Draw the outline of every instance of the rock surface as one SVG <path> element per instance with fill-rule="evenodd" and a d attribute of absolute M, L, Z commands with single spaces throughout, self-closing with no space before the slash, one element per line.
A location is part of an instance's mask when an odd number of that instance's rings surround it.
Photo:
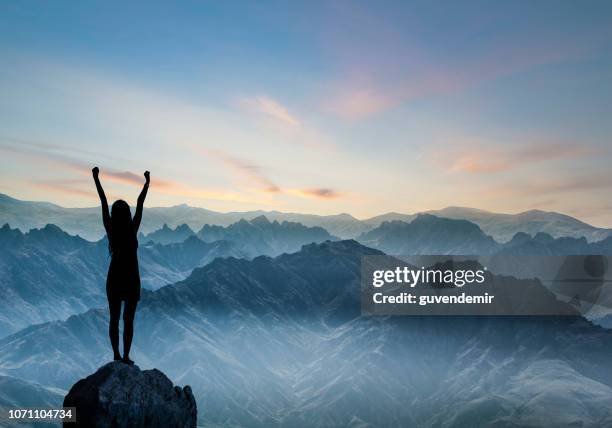
<path fill-rule="evenodd" d="M 196 403 L 190 387 L 173 386 L 172 382 L 160 371 L 156 369 L 141 371 L 137 365 L 130 366 L 121 362 L 112 362 L 103 366 L 93 374 L 76 382 L 64 399 L 63 407 L 76 407 L 76 424 L 70 423 L 64 426 L 99 427 L 196 427 L 197 415 Z"/>

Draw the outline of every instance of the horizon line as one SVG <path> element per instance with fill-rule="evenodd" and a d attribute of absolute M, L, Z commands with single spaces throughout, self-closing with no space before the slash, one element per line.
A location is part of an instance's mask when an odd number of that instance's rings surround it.
<path fill-rule="evenodd" d="M 287 214 L 316 216 L 317 217 L 326 217 L 349 216 L 354 219 L 361 222 L 367 221 L 379 217 L 392 214 L 410 216 L 416 216 L 420 214 L 429 214 L 449 209 L 460 209 L 476 211 L 489 214 L 498 215 L 505 215 L 516 216 L 533 212 L 538 212 L 550 214 L 554 214 L 566 216 L 594 228 L 601 229 L 612 229 L 612 227 L 602 226 L 596 226 L 577 217 L 572 215 L 557 211 L 548 211 L 535 208 L 514 213 L 490 211 L 485 209 L 465 206 L 451 205 L 436 209 L 432 209 L 410 213 L 404 213 L 396 211 L 389 211 L 372 216 L 363 218 L 359 218 L 348 212 L 343 212 L 332 214 L 319 214 L 304 212 L 272 210 L 265 210 L 261 209 L 242 211 L 221 211 L 213 210 L 200 206 L 194 206 L 186 203 L 172 205 L 147 207 L 148 209 L 157 208 L 172 208 L 184 206 L 196 209 L 200 209 L 219 214 L 250 213 L 258 212 Z M 90 206 L 66 206 L 47 200 L 25 200 L 0 192 L 0 196 L 4 196 L 21 202 L 42 203 L 48 203 L 64 209 L 94 209 L 99 207 L 99 205 Z"/>

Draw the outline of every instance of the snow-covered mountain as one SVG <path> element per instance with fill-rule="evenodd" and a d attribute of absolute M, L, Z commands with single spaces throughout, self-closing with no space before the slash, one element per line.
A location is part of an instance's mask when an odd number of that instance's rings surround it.
<path fill-rule="evenodd" d="M 190 383 L 198 400 L 200 423 L 205 426 L 377 426 L 460 427 L 570 426 L 578 421 L 587 428 L 612 424 L 612 332 L 593 325 L 580 317 L 501 318 L 363 317 L 360 313 L 360 260 L 363 255 L 381 254 L 351 240 L 308 245 L 297 253 L 249 260 L 232 258 L 218 259 L 194 272 L 184 281 L 144 294 L 137 314 L 133 357 L 143 368 L 158 367 L 178 383 Z M 32 326 L 0 341 L 0 373 L 63 389 L 111 357 L 107 336 L 107 311 L 91 310 L 63 321 Z"/>
<path fill-rule="evenodd" d="M 567 215 L 555 212 L 550 212 L 539 210 L 531 210 L 516 214 L 494 213 L 478 209 L 458 207 L 450 207 L 435 211 L 428 211 L 427 213 L 446 218 L 467 220 L 476 224 L 487 234 L 500 242 L 505 242 L 509 240 L 518 232 L 523 232 L 533 236 L 539 233 L 546 233 L 555 238 L 564 237 L 571 237 L 576 238 L 585 237 L 589 242 L 600 241 L 612 235 L 611 229 L 599 228 L 595 227 Z"/>
<path fill-rule="evenodd" d="M 399 220 L 406 222 L 412 221 L 418 214 L 389 213 L 363 220 L 359 220 L 347 213 L 325 216 L 274 211 L 265 211 L 231 212 L 223 213 L 183 204 L 171 207 L 147 207 L 141 227 L 143 233 L 148 234 L 162 228 L 165 223 L 170 229 L 186 224 L 194 231 L 199 230 L 205 225 L 228 226 L 243 219 L 249 221 L 263 215 L 270 221 L 286 221 L 299 223 L 308 227 L 322 227 L 332 235 L 345 239 L 354 238 L 381 225 L 385 221 Z M 478 209 L 457 207 L 450 207 L 440 210 L 426 211 L 421 214 L 430 214 L 440 217 L 470 221 L 476 224 L 488 235 L 500 242 L 509 241 L 518 231 L 534 235 L 540 232 L 547 233 L 554 237 L 584 237 L 589 241 L 599 241 L 611 235 L 611 230 L 592 226 L 567 215 L 558 213 L 533 210 L 517 214 L 494 213 Z M 49 223 L 55 224 L 71 234 L 77 234 L 89 240 L 99 240 L 104 233 L 100 219 L 100 208 L 66 208 L 46 202 L 36 202 L 22 201 L 0 193 L 0 224 L 7 223 L 24 231 L 34 228 L 40 228 Z"/>
<path fill-rule="evenodd" d="M 146 235 L 162 228 L 164 224 L 171 228 L 186 224 L 193 230 L 199 230 L 205 225 L 229 226 L 243 219 L 249 221 L 262 216 L 271 221 L 300 223 L 308 227 L 322 227 L 334 236 L 345 237 L 353 237 L 372 227 L 347 214 L 343 214 L 324 216 L 274 211 L 227 212 L 222 213 L 183 204 L 170 207 L 147 207 L 141 225 L 141 232 Z M 51 222 L 71 234 L 78 235 L 92 241 L 100 239 L 104 234 L 101 219 L 100 207 L 82 208 L 67 208 L 46 202 L 22 201 L 0 193 L 0 224 L 8 223 L 12 227 L 27 231 L 32 228 L 40 228 Z"/>

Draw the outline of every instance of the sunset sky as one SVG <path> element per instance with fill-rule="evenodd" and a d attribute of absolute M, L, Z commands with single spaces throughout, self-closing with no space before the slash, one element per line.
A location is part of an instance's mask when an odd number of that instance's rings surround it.
<path fill-rule="evenodd" d="M 547 1 L 299 2 L 59 2 L 17 1 L 0 3 L 0 192 L 20 199 L 49 201 L 66 206 L 92 206 L 98 204 L 89 169 L 98 164 L 109 197 L 136 201 L 144 169 L 151 169 L 152 185 L 147 205 L 162 206 L 184 203 L 221 211 L 274 210 L 324 214 L 347 212 L 362 218 L 390 211 L 409 213 L 448 206 L 467 206 L 505 213 L 536 209 L 564 212 L 599 226 L 612 226 L 612 1 Z"/>

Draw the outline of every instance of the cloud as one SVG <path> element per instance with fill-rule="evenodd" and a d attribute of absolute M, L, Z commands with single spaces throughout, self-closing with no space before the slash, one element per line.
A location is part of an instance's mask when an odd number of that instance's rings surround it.
<path fill-rule="evenodd" d="M 339 193 L 329 188 L 319 188 L 292 190 L 284 190 L 265 175 L 262 167 L 252 162 L 233 156 L 222 150 L 197 148 L 198 151 L 208 157 L 219 161 L 249 180 L 258 184 L 263 192 L 270 194 L 286 193 L 301 197 L 309 197 L 323 199 L 334 199 L 340 197 Z M 59 145 L 47 145 L 43 143 L 14 145 L 3 140 L 0 144 L 1 151 L 25 157 L 29 160 L 57 167 L 57 172 L 72 171 L 80 176 L 89 178 L 93 163 L 67 155 L 63 153 L 64 147 Z M 158 178 L 153 170 L 151 177 L 152 187 L 156 193 L 191 198 L 264 205 L 275 205 L 274 200 L 263 201 L 259 198 L 236 192 L 195 187 L 174 181 Z M 71 178 L 60 180 L 51 179 L 30 181 L 30 185 L 51 191 L 97 199 L 96 191 L 77 187 L 77 185 L 90 185 L 88 179 L 77 179 Z M 143 176 L 129 171 L 118 170 L 99 164 L 101 182 L 112 182 L 140 188 L 144 182 Z"/>
<path fill-rule="evenodd" d="M 144 183 L 144 173 L 141 175 L 126 171 L 119 171 L 107 168 L 102 168 L 100 172 L 101 177 L 120 183 L 141 187 Z M 179 183 L 160 179 L 155 177 L 154 173 L 151 173 L 151 178 L 154 184 L 157 189 L 175 189 L 181 185 Z"/>
<path fill-rule="evenodd" d="M 84 184 L 84 180 L 32 180 L 28 182 L 33 186 L 40 189 L 71 195 L 93 199 L 98 199 L 97 193 L 90 190 L 86 190 L 78 187 L 74 187 L 75 185 Z"/>
<path fill-rule="evenodd" d="M 85 68 L 72 68 L 50 62 L 41 61 L 31 77 L 68 107 L 58 120 L 80 124 L 68 137 L 69 147 L 59 144 L 31 144 L 27 146 L 12 140 L 11 147 L 4 148 L 27 158 L 23 164 L 32 160 L 49 165 L 39 170 L 47 175 L 66 176 L 76 173 L 88 177 L 92 166 L 99 165 L 103 182 L 139 187 L 143 181 L 142 174 L 131 169 L 136 162 L 152 170 L 152 184 L 158 194 L 170 195 L 174 201 L 180 195 L 197 198 L 267 205 L 281 203 L 281 199 L 272 200 L 273 195 L 287 194 L 263 166 L 253 161 L 253 154 L 261 153 L 276 165 L 280 165 L 279 174 L 286 174 L 287 159 L 302 157 L 306 163 L 317 157 L 316 150 L 334 148 L 332 140 L 308 125 L 280 102 L 268 96 L 255 96 L 232 110 L 210 108 L 200 98 L 180 96 L 143 86 L 139 83 L 112 75 L 102 75 L 93 70 Z M 203 146 L 210 150 L 207 155 L 232 171 L 248 185 L 232 188 L 212 171 L 201 170 L 193 153 L 194 148 Z M 101 152 L 127 157 L 116 160 L 82 149 L 98 147 Z M 196 186 L 199 179 L 213 187 L 206 189 Z M 245 120 L 245 107 L 252 116 L 255 120 Z M 88 139 L 91 134 L 92 141 L 77 141 L 77 137 Z M 160 172 L 165 171 L 166 177 L 158 176 L 156 165 Z M 293 181 L 296 171 L 291 171 L 288 178 Z M 232 147 L 230 152 L 225 151 L 225 147 Z M 220 208 L 229 204 L 218 204 Z"/>
<path fill-rule="evenodd" d="M 357 77 L 351 77 L 330 90 L 331 94 L 324 102 L 324 109 L 343 118 L 353 120 L 365 118 L 385 111 L 394 108 L 399 105 L 413 100 L 429 96 L 457 91 L 467 86 L 468 80 L 459 73 L 437 70 L 428 70 L 428 71 L 416 74 L 411 73 L 412 77 L 408 79 L 406 77 L 383 80 L 375 73 L 371 76 L 364 76 L 360 73 L 356 73 Z"/>
<path fill-rule="evenodd" d="M 295 115 L 289 111 L 289 109 L 278 101 L 267 96 L 243 97 L 237 104 L 249 114 L 253 115 L 262 121 L 263 125 L 276 134 L 280 136 L 286 141 L 296 144 L 302 145 L 309 149 L 327 150 L 331 150 L 335 149 L 335 145 L 330 137 L 314 127 L 306 124 Z"/>
<path fill-rule="evenodd" d="M 42 150 L 46 152 L 51 151 L 67 153 L 78 153 L 88 157 L 103 158 L 115 161 L 125 161 L 125 160 L 108 154 L 84 149 L 78 146 L 70 146 L 56 142 L 44 141 L 39 141 L 28 139 L 0 136 L 0 148 L 4 147 L 8 148 L 13 147 L 18 147 L 25 152 L 24 146 L 32 150 Z"/>
<path fill-rule="evenodd" d="M 270 193 L 276 193 L 280 192 L 280 188 L 265 175 L 262 170 L 262 167 L 254 163 L 231 155 L 221 150 L 215 149 L 206 149 L 200 148 L 199 150 L 209 157 L 218 160 L 242 176 L 247 178 L 249 181 L 253 181 L 262 186 L 264 191 Z"/>
<path fill-rule="evenodd" d="M 0 143 L 0 151 L 3 151 L 24 156 L 42 163 L 51 163 L 66 169 L 72 170 L 84 175 L 90 175 L 93 167 L 97 163 L 90 162 L 67 155 L 61 152 L 71 150 L 71 149 L 65 146 L 53 144 L 36 143 L 21 139 L 0 139 L 6 141 L 12 141 L 19 142 L 18 146 L 12 144 Z M 131 185 L 142 186 L 144 182 L 144 177 L 128 171 L 121 171 L 111 168 L 107 168 L 101 167 L 101 176 L 116 182 Z M 172 187 L 173 183 L 163 180 L 156 180 L 156 186 L 161 187 Z M 98 157 L 90 152 L 85 152 L 94 157 Z"/>
<path fill-rule="evenodd" d="M 543 180 L 539 181 L 512 185 L 506 187 L 506 192 L 512 193 L 518 195 L 546 195 L 562 193 L 568 193 L 606 189 L 612 188 L 612 176 L 605 174 L 595 174 L 588 176 L 584 176 L 548 181 Z"/>
<path fill-rule="evenodd" d="M 573 40 L 561 42 L 555 40 L 525 41 L 513 41 L 514 45 L 508 44 L 498 46 L 473 58 L 452 62 L 448 62 L 433 57 L 409 43 L 397 45 L 397 40 L 382 40 L 381 44 L 395 44 L 394 49 L 387 49 L 382 46 L 369 46 L 359 55 L 355 55 L 343 71 L 340 77 L 328 87 L 322 103 L 325 110 L 345 119 L 356 120 L 375 115 L 417 99 L 460 92 L 489 81 L 549 64 L 580 58 L 589 53 L 592 47 L 584 46 Z M 382 54 L 377 51 L 389 51 L 389 54 Z M 398 37 L 391 33 L 387 37 Z"/>
<path fill-rule="evenodd" d="M 210 158 L 218 160 L 238 173 L 250 180 L 254 181 L 262 186 L 262 190 L 267 193 L 278 194 L 285 193 L 300 197 L 315 198 L 329 200 L 338 198 L 343 195 L 331 188 L 283 189 L 267 178 L 263 171 L 262 167 L 250 161 L 238 158 L 218 149 L 205 149 L 199 148 L 200 151 Z"/>
<path fill-rule="evenodd" d="M 259 96 L 251 98 L 246 98 L 241 100 L 241 104 L 246 108 L 251 111 L 273 119 L 291 127 L 300 127 L 301 123 L 296 117 L 292 115 L 286 107 L 279 102 L 271 98 L 264 96 Z"/>
<path fill-rule="evenodd" d="M 291 193 L 299 196 L 306 197 L 316 198 L 323 199 L 334 199 L 338 198 L 342 196 L 340 193 L 333 189 L 329 188 L 310 188 L 306 189 L 293 189 L 288 191 Z"/>
<path fill-rule="evenodd" d="M 560 160 L 576 159 L 595 154 L 595 150 L 576 143 L 568 142 L 558 142 L 550 143 L 538 141 L 531 141 L 517 145 L 511 145 L 500 146 L 499 143 L 478 141 L 459 141 L 454 143 L 448 143 L 444 146 L 459 146 L 447 149 L 436 149 L 429 154 L 432 161 L 451 172 L 462 172 L 474 174 L 491 174 L 509 171 L 531 164 Z"/>
<path fill-rule="evenodd" d="M 595 174 L 560 178 L 552 178 L 548 175 L 543 174 L 537 177 L 534 177 L 518 182 L 516 178 L 511 181 L 486 187 L 479 192 L 479 198 L 488 198 L 503 199 L 507 200 L 514 199 L 526 201 L 532 198 L 545 199 L 545 203 L 540 203 L 540 205 L 552 204 L 553 202 L 557 202 L 556 195 L 564 195 L 569 194 L 576 195 L 575 200 L 577 203 L 573 208 L 579 205 L 578 198 L 583 196 L 591 200 L 594 192 L 601 191 L 605 193 L 612 189 L 612 177 L 604 173 L 593 173 Z"/>
<path fill-rule="evenodd" d="M 68 156 L 58 151 L 58 146 L 39 143 L 34 151 L 32 145 L 24 144 L 17 146 L 5 142 L 0 144 L 0 151 L 25 157 L 29 160 L 58 167 L 56 172 L 72 171 L 81 176 L 89 177 L 94 163 Z M 153 170 L 151 174 L 151 185 L 155 192 L 173 196 L 180 196 L 201 199 L 206 199 L 247 203 L 253 204 L 258 203 L 268 205 L 270 204 L 238 193 L 212 189 L 206 189 L 190 186 L 174 181 L 158 178 Z M 101 181 L 108 181 L 140 188 L 144 183 L 144 176 L 127 171 L 121 171 L 99 164 Z M 73 179 L 63 180 L 49 180 L 30 181 L 30 184 L 40 188 L 89 197 L 93 194 L 96 198 L 95 190 L 88 191 L 72 187 L 70 184 L 85 182 Z M 50 170 L 44 170 L 48 174 Z"/>
<path fill-rule="evenodd" d="M 339 94 L 329 102 L 328 109 L 342 117 L 350 119 L 357 119 L 368 116 L 387 109 L 396 104 L 397 100 L 391 95 L 377 89 L 369 88 L 355 88 L 350 89 L 343 93 Z"/>

